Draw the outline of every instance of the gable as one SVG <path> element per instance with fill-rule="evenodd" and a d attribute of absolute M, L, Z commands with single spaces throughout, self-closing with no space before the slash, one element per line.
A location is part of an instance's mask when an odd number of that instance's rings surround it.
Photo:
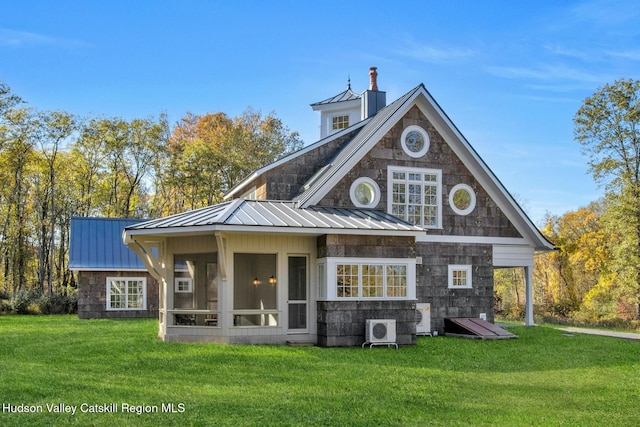
<path fill-rule="evenodd" d="M 326 165 L 352 140 L 370 120 L 364 120 L 349 127 L 285 157 L 258 170 L 233 187 L 223 198 L 227 200 L 245 197 L 246 193 L 253 193 L 252 199 L 267 200 L 290 200 L 304 190 L 303 186 Z"/>
<path fill-rule="evenodd" d="M 372 160 L 368 153 L 379 151 L 372 157 L 386 159 L 388 164 L 404 161 L 404 165 L 409 165 L 416 160 L 399 158 L 397 153 L 404 155 L 395 149 L 378 144 L 386 138 L 399 142 L 402 130 L 413 121 L 422 122 L 426 120 L 425 126 L 434 132 L 434 139 L 441 139 L 448 148 L 429 160 L 434 162 L 440 168 L 445 165 L 451 168 L 453 173 L 442 179 L 454 180 L 456 176 L 469 180 L 468 185 L 474 184 L 488 197 L 475 219 L 493 216 L 492 225 L 486 224 L 487 228 L 475 226 L 475 231 L 467 230 L 474 236 L 484 235 L 487 230 L 493 228 L 492 233 L 500 236 L 511 237 L 521 236 L 528 244 L 540 250 L 549 250 L 554 247 L 539 231 L 498 179 L 479 156 L 424 87 L 420 85 L 391 104 L 379 111 L 354 139 L 339 153 L 314 181 L 306 184 L 306 191 L 294 199 L 302 206 L 309 206 L 320 203 L 331 203 L 349 200 L 345 195 L 345 181 L 340 188 L 340 183 L 360 162 Z M 376 182 L 384 178 L 386 167 L 371 168 Z M 459 219 L 450 219 L 448 224 L 461 232 Z M 329 194 L 335 189 L 343 193 L 339 196 Z M 449 194 L 442 194 L 443 205 Z M 446 218 L 442 218 L 443 234 Z M 381 196 L 381 204 L 386 200 Z M 353 177 L 345 178 L 352 181 Z M 429 153 L 425 157 L 429 159 Z M 432 234 L 432 228 L 428 234 Z"/>
<path fill-rule="evenodd" d="M 420 109 L 415 104 L 395 124 L 328 192 L 317 204 L 323 206 L 353 206 L 350 195 L 351 185 L 358 179 L 365 177 L 371 178 L 378 186 L 381 194 L 378 204 L 372 208 L 387 211 L 389 200 L 388 187 L 390 167 L 400 170 L 426 169 L 440 172 L 442 200 L 441 227 L 429 230 L 430 235 L 480 235 L 490 237 L 508 237 L 521 238 L 522 236 L 496 203 L 478 181 Z M 408 126 L 418 126 L 429 134 L 429 146 L 425 154 L 416 158 L 407 154 L 401 145 L 401 135 Z M 476 203 L 472 213 L 465 215 L 457 214 L 450 205 L 448 196 L 454 187 L 460 184 L 464 184 L 471 188 L 475 194 Z"/>

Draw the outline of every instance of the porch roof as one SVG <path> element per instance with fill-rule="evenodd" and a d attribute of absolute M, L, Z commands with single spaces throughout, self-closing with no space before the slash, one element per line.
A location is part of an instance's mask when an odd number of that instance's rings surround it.
<path fill-rule="evenodd" d="M 338 208 L 314 206 L 306 208 L 298 208 L 294 202 L 278 201 L 237 199 L 232 201 L 137 224 L 127 227 L 124 232 L 129 235 L 144 234 L 167 234 L 204 231 L 239 231 L 326 234 L 382 234 L 416 236 L 426 233 L 422 229 L 384 212 L 370 209 Z"/>

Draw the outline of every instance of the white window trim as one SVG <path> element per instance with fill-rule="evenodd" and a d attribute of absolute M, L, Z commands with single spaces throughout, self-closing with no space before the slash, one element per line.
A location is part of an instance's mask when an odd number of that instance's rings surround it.
<path fill-rule="evenodd" d="M 329 257 L 318 260 L 318 265 L 324 266 L 318 269 L 324 269 L 325 283 L 320 283 L 321 278 L 318 277 L 319 281 L 318 286 L 319 290 L 318 294 L 320 299 L 330 301 L 369 301 L 412 300 L 416 300 L 416 258 L 362 258 L 340 257 Z M 406 277 L 407 283 L 406 296 L 402 297 L 337 297 L 337 284 L 336 269 L 338 264 L 355 264 L 359 265 L 359 275 L 361 278 L 362 270 L 361 265 L 383 265 L 386 273 L 386 266 L 391 265 L 401 265 L 406 267 Z M 383 291 L 386 295 L 386 282 L 387 278 L 385 273 L 384 278 Z M 359 295 L 361 295 L 362 280 L 359 284 Z M 319 296 L 324 294 L 324 298 Z"/>
<path fill-rule="evenodd" d="M 448 289 L 472 289 L 472 265 L 448 265 Z M 455 271 L 465 271 L 467 275 L 467 282 L 466 286 L 455 286 L 453 282 L 455 281 L 453 277 Z"/>
<path fill-rule="evenodd" d="M 357 122 L 350 111 L 343 111 L 345 110 L 339 112 L 335 112 L 326 116 L 326 136 L 331 135 L 343 131 Z M 341 117 L 344 116 L 348 117 L 349 122 L 347 127 L 343 128 L 335 129 L 333 127 L 333 118 Z"/>
<path fill-rule="evenodd" d="M 401 145 L 405 153 L 411 157 L 416 158 L 422 157 L 426 154 L 429 149 L 430 145 L 430 139 L 428 134 L 422 127 L 415 125 L 411 125 L 405 128 L 401 136 Z M 409 133 L 414 131 L 422 135 L 424 142 L 424 147 L 420 151 L 416 152 L 411 151 L 407 146 L 405 141 L 406 137 Z"/>
<path fill-rule="evenodd" d="M 453 211 L 457 214 L 463 216 L 470 214 L 475 208 L 476 204 L 476 195 L 474 190 L 469 185 L 460 183 L 456 185 L 450 190 L 449 195 L 449 204 Z M 470 202 L 469 206 L 465 209 L 460 209 L 455 206 L 454 201 L 454 194 L 459 190 L 466 190 L 470 196 Z"/>
<path fill-rule="evenodd" d="M 356 207 L 363 208 L 375 208 L 378 204 L 380 200 L 381 196 L 380 189 L 378 185 L 373 179 L 366 177 L 360 177 L 353 182 L 350 188 L 350 198 L 352 202 Z M 370 204 L 363 204 L 358 201 L 355 193 L 358 185 L 362 183 L 366 183 L 370 184 L 373 188 L 374 192 L 374 198 Z"/>
<path fill-rule="evenodd" d="M 126 311 L 147 310 L 147 277 L 106 277 L 106 311 Z M 142 281 L 142 307 L 138 307 L 130 308 L 127 307 L 123 308 L 111 308 L 111 294 L 110 292 L 111 282 L 115 280 L 116 281 Z M 125 288 L 125 302 L 128 307 L 128 285 Z"/>
<path fill-rule="evenodd" d="M 193 279 L 189 277 L 178 277 L 174 278 L 174 287 L 175 293 L 192 293 L 193 291 Z M 188 282 L 187 290 L 180 290 L 179 287 L 179 282 Z"/>
<path fill-rule="evenodd" d="M 422 173 L 435 174 L 437 177 L 436 189 L 437 193 L 437 216 L 436 220 L 437 224 L 432 226 L 426 226 L 422 223 L 417 225 L 426 229 L 441 229 L 442 227 L 442 170 L 436 169 L 418 168 L 395 166 L 388 166 L 387 173 L 387 213 L 392 215 L 393 193 L 393 172 L 416 173 Z M 407 218 L 399 218 L 407 221 Z"/>

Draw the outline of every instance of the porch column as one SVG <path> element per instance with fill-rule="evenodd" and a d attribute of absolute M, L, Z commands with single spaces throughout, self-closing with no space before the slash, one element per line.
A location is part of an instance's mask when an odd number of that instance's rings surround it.
<path fill-rule="evenodd" d="M 533 266 L 524 266 L 525 284 L 525 323 L 526 326 L 534 326 L 533 300 L 533 277 L 532 273 L 533 269 Z"/>

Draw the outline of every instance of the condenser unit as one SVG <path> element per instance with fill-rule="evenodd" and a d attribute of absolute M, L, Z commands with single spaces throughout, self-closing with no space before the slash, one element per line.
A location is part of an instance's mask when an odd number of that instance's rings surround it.
<path fill-rule="evenodd" d="M 395 319 L 366 319 L 366 337 L 367 343 L 374 344 L 395 344 L 396 340 L 396 323 Z"/>
<path fill-rule="evenodd" d="M 431 330 L 430 307 L 430 303 L 416 303 L 416 335 L 431 335 Z"/>

